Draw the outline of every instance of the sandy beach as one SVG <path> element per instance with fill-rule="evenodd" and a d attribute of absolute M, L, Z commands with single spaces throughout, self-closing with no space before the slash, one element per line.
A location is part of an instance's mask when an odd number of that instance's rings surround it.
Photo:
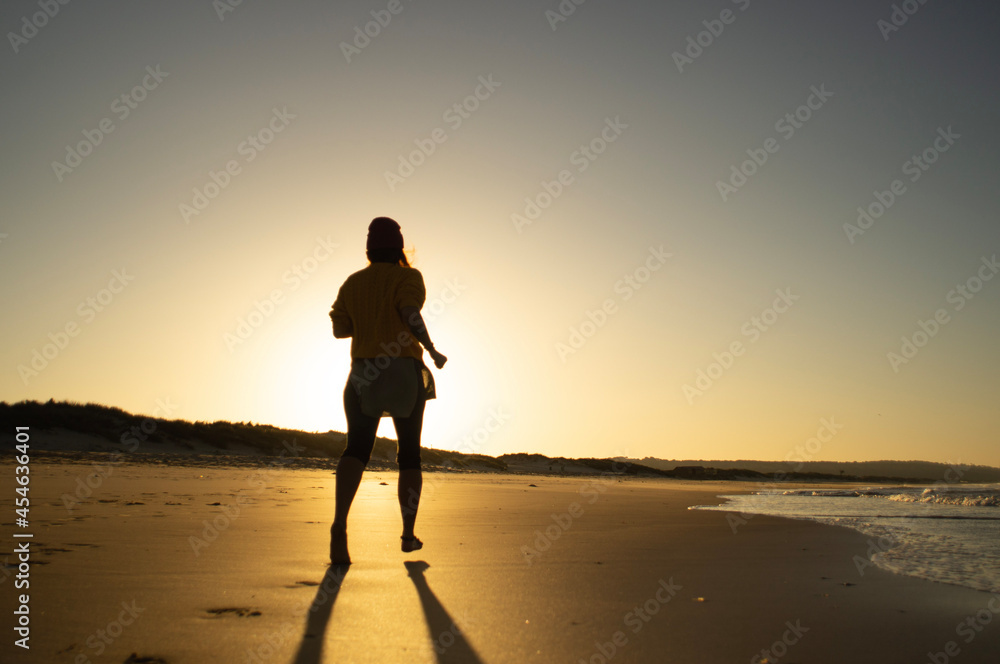
<path fill-rule="evenodd" d="M 989 594 L 892 574 L 859 563 L 871 544 L 862 535 L 845 529 L 757 515 L 735 527 L 725 513 L 687 510 L 690 505 L 717 503 L 716 495 L 754 488 L 749 485 L 631 479 L 427 473 L 417 530 L 426 548 L 413 554 L 400 553 L 394 472 L 368 472 L 348 523 L 353 564 L 348 569 L 328 566 L 328 530 L 333 511 L 333 472 L 308 470 L 116 465 L 95 476 L 93 465 L 32 463 L 30 590 L 13 590 L 17 572 L 10 517 L 4 517 L 4 611 L 7 637 L 0 650 L 3 662 L 473 662 L 758 662 L 987 663 L 1000 652 L 999 599 Z M 30 651 L 13 646 L 12 628 L 16 594 L 30 591 Z M 6 515 L 13 514 L 12 491 L 0 501 Z"/>

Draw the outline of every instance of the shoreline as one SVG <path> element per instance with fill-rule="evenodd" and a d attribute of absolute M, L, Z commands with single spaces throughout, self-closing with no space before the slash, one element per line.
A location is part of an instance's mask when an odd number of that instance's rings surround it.
<path fill-rule="evenodd" d="M 29 658 L 0 645 L 16 662 L 99 660 L 88 640 L 119 617 L 122 602 L 134 602 L 144 612 L 101 652 L 104 661 L 123 661 L 133 653 L 170 662 L 269 662 L 376 661 L 543 662 L 557 661 L 672 662 L 928 662 L 928 654 L 960 649 L 947 661 L 992 663 L 1000 646 L 1000 616 L 966 643 L 962 622 L 990 610 L 990 594 L 898 575 L 869 566 L 860 574 L 853 559 L 869 546 L 860 532 L 792 519 L 755 516 L 733 530 L 723 512 L 687 509 L 696 504 L 723 503 L 716 494 L 754 490 L 753 483 L 670 481 L 654 479 L 429 473 L 417 527 L 426 548 L 410 556 L 399 553 L 394 471 L 368 471 L 349 524 L 353 564 L 341 579 L 331 579 L 326 553 L 333 500 L 333 475 L 325 470 L 221 468 L 121 465 L 71 511 L 58 500 L 80 477 L 81 465 L 34 462 L 32 492 L 37 566 L 32 566 L 32 596 L 37 644 Z M 324 611 L 308 611 L 328 586 Z M 190 538 L 206 542 L 194 550 Z"/>

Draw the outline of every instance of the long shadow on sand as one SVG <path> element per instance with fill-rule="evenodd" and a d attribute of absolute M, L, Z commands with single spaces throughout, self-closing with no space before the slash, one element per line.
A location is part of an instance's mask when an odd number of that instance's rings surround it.
<path fill-rule="evenodd" d="M 473 647 L 469 644 L 451 616 L 435 595 L 424 576 L 424 571 L 430 567 L 426 561 L 410 561 L 404 563 L 409 575 L 417 590 L 433 642 L 432 646 L 439 664 L 482 664 L 481 660 Z"/>
<path fill-rule="evenodd" d="M 333 611 L 334 605 L 345 577 L 349 569 L 349 565 L 331 565 L 327 570 L 310 607 L 307 617 L 305 632 L 293 664 L 320 664 L 322 660 L 322 651 L 326 629 Z"/>

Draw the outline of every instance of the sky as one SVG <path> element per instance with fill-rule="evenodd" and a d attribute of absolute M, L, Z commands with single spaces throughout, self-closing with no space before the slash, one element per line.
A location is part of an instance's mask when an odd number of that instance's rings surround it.
<path fill-rule="evenodd" d="M 428 289 L 424 313 L 435 346 L 450 359 L 435 375 L 439 397 L 427 406 L 423 441 L 426 446 L 487 454 L 536 451 L 550 456 L 824 460 L 918 459 L 1000 466 L 1000 411 L 996 410 L 1000 284 L 997 171 L 1000 59 L 994 35 L 1000 8 L 986 0 L 955 2 L 654 2 L 441 0 L 46 3 L 12 0 L 0 7 L 2 111 L 0 253 L 0 401 L 71 399 L 186 420 L 250 421 L 312 431 L 345 430 L 342 395 L 349 363 L 349 341 L 333 339 L 328 312 L 343 279 L 363 266 L 367 224 L 376 215 L 396 218 Z"/>

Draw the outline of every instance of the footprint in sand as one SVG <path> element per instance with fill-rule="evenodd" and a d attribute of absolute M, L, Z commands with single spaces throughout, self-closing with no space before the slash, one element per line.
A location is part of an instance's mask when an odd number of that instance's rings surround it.
<path fill-rule="evenodd" d="M 73 550 L 69 549 L 54 547 L 50 547 L 42 546 L 38 547 L 41 553 L 47 555 L 52 555 L 53 553 L 70 552 Z"/>
<path fill-rule="evenodd" d="M 310 581 L 306 580 L 307 581 L 298 581 L 294 584 L 285 586 L 287 588 L 294 589 L 304 587 L 309 587 L 320 586 L 319 582 Z"/>
<path fill-rule="evenodd" d="M 167 664 L 167 660 L 157 657 L 140 656 L 136 653 L 133 652 L 124 662 L 123 664 Z"/>
<path fill-rule="evenodd" d="M 239 617 L 254 617 L 262 615 L 260 611 L 255 610 L 248 608 L 230 607 L 228 608 L 219 608 L 207 610 L 207 613 L 219 616 L 228 615 L 230 614 Z"/>

